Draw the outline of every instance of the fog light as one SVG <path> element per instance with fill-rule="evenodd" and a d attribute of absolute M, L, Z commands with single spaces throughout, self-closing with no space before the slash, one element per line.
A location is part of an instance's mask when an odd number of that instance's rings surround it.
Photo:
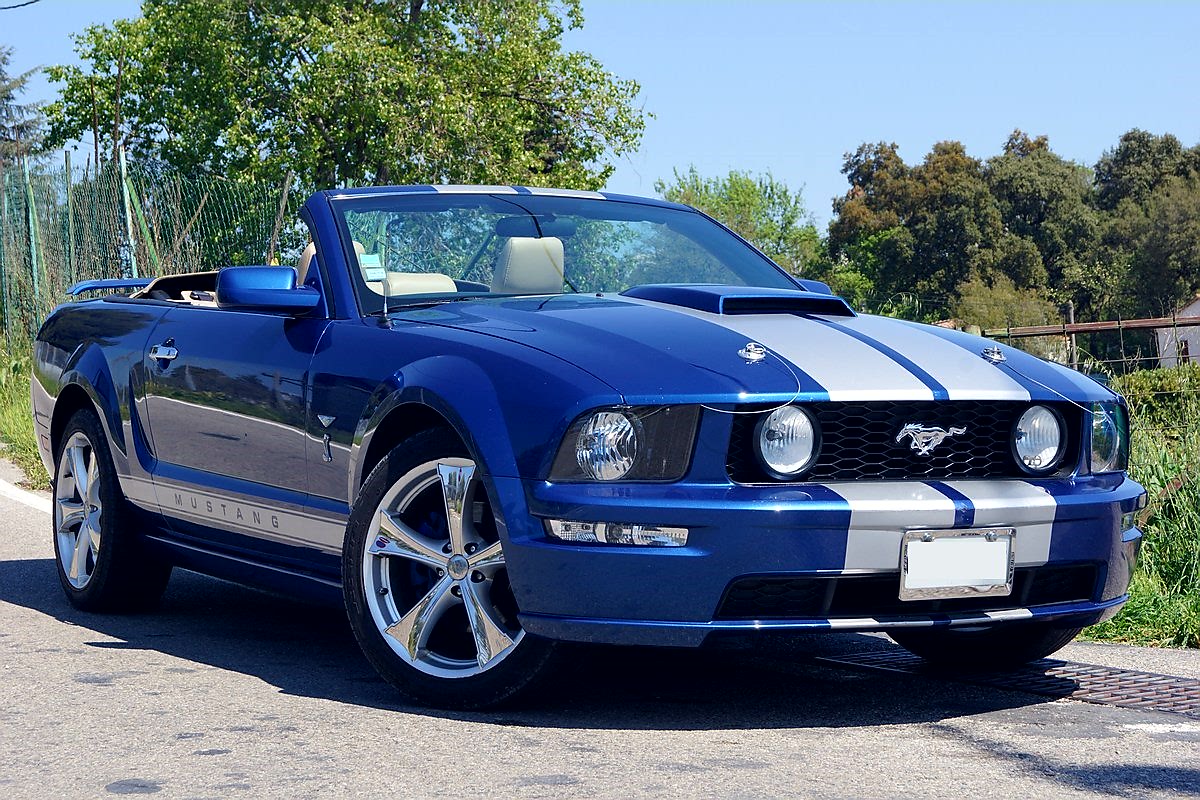
<path fill-rule="evenodd" d="M 1063 426 L 1058 414 L 1046 406 L 1036 405 L 1023 412 L 1014 429 L 1014 449 L 1020 463 L 1027 473 L 1044 474 L 1049 472 L 1057 466 L 1065 448 L 1066 440 L 1063 434 Z"/>
<path fill-rule="evenodd" d="M 1136 524 L 1136 517 L 1135 513 L 1131 512 L 1123 515 L 1121 521 L 1121 529 L 1123 533 L 1134 528 Z"/>
<path fill-rule="evenodd" d="M 592 522 L 561 520 L 546 520 L 546 529 L 550 536 L 563 541 L 603 543 L 625 545 L 667 547 L 677 547 L 687 545 L 689 529 L 672 527 L 626 523 Z"/>

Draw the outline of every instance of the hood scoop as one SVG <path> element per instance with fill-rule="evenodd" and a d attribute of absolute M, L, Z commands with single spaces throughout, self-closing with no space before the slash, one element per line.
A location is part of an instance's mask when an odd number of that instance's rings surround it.
<path fill-rule="evenodd" d="M 622 292 L 622 296 L 683 307 L 720 315 L 771 314 L 806 314 L 849 317 L 857 316 L 845 300 L 834 295 L 799 290 L 773 289 L 717 285 L 679 285 L 659 284 L 632 287 Z"/>

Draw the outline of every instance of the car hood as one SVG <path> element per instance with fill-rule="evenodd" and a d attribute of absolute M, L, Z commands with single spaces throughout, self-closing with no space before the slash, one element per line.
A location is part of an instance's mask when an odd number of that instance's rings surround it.
<path fill-rule="evenodd" d="M 613 387 L 632 404 L 694 401 L 739 403 L 800 399 L 813 401 L 928 400 L 1112 400 L 1114 394 L 1086 376 L 992 341 L 946 329 L 875 316 L 860 315 L 828 305 L 828 299 L 801 292 L 760 292 L 734 287 L 688 287 L 685 292 L 629 292 L 641 296 L 584 294 L 533 298 L 489 298 L 445 304 L 396 314 L 395 319 L 473 331 L 538 349 L 581 368 Z M 816 300 L 810 305 L 778 301 L 802 296 Z M 766 353 L 756 361 L 750 343 L 761 344 Z M 990 361 L 982 352 L 994 347 Z"/>

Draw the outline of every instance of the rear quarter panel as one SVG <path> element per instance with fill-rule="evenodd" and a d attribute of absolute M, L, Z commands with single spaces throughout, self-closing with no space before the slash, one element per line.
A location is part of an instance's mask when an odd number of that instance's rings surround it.
<path fill-rule="evenodd" d="M 75 402 L 66 403 L 63 392 L 83 391 L 97 410 L 109 438 L 117 471 L 122 476 L 145 473 L 148 453 L 137 446 L 138 426 L 137 398 L 142 395 L 144 350 L 151 331 L 169 306 L 153 301 L 133 301 L 122 298 L 102 298 L 60 306 L 47 318 L 36 339 L 31 384 L 31 393 L 35 430 L 43 460 L 50 470 L 53 459 L 53 437 L 66 419 Z"/>

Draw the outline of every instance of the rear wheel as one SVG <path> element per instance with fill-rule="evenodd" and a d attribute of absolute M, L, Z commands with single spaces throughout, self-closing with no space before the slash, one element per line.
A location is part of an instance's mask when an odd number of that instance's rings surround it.
<path fill-rule="evenodd" d="M 54 541 L 59 579 L 69 601 L 78 608 L 89 611 L 124 611 L 145 609 L 158 601 L 166 587 L 171 571 L 169 563 L 148 552 L 131 523 L 129 511 L 117 479 L 105 433 L 95 412 L 89 408 L 75 412 L 66 425 L 55 462 L 53 517 Z"/>
<path fill-rule="evenodd" d="M 1048 623 L 1029 622 L 1009 624 L 974 630 L 963 630 L 951 628 L 936 628 L 895 629 L 888 634 L 896 643 L 930 663 L 947 666 L 992 667 L 1007 667 L 1016 666 L 1043 658 L 1057 651 L 1069 643 L 1082 631 L 1081 627 L 1055 627 Z"/>
<path fill-rule="evenodd" d="M 518 620 L 516 603 L 509 581 L 497 518 L 480 474 L 455 435 L 441 430 L 419 434 L 390 452 L 370 474 L 352 510 L 343 556 L 343 586 L 349 618 L 360 646 L 381 675 L 412 700 L 428 705 L 464 709 L 494 706 L 527 690 L 548 670 L 554 643 L 524 633 Z"/>

